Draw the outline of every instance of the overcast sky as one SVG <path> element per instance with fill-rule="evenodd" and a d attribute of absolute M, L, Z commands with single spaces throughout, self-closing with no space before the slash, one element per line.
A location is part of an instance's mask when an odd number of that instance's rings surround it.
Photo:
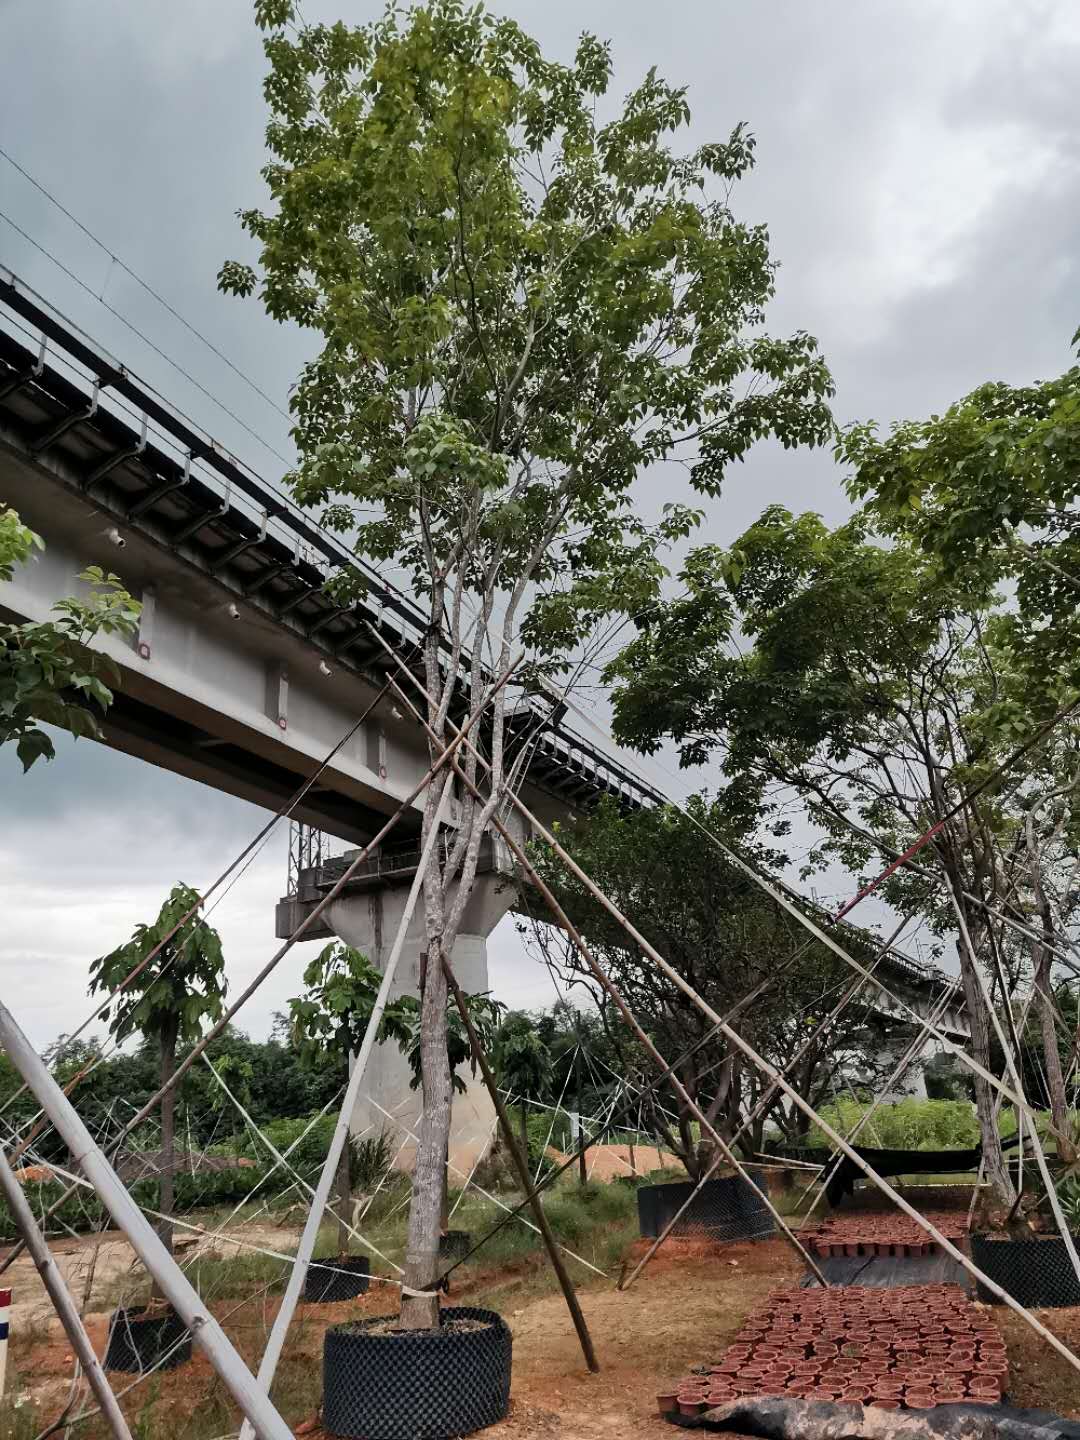
<path fill-rule="evenodd" d="M 582 26 L 614 41 L 615 92 L 629 88 L 650 65 L 688 87 L 694 122 L 687 143 L 724 138 L 742 120 L 758 137 L 758 168 L 735 194 L 742 218 L 768 222 L 781 271 L 770 327 L 808 329 L 819 338 L 836 377 L 838 418 L 898 418 L 934 412 L 989 377 L 1019 382 L 1058 373 L 1069 364 L 1068 339 L 1080 322 L 1080 121 L 1080 7 L 1072 0 L 814 0 L 580 0 L 498 5 L 521 21 L 553 55 L 569 59 Z M 282 407 L 305 350 L 304 337 L 267 322 L 256 305 L 219 297 L 214 279 L 222 259 L 247 255 L 234 211 L 261 201 L 263 57 L 248 3 L 225 0 L 0 0 L 0 145 Z M 205 885 L 260 826 L 261 811 L 83 741 L 23 779 L 12 754 L 0 754 L 0 838 L 5 996 L 39 1044 L 84 1018 L 86 964 L 152 915 L 174 880 Z M 85 290 L 0 218 L 0 259 L 268 478 L 279 475 L 288 446 L 285 421 L 158 305 L 16 171 L 0 158 L 0 211 L 82 280 Z M 827 455 L 761 450 L 736 473 L 710 515 L 707 538 L 727 542 L 773 500 L 838 518 L 845 512 L 839 477 Z M 273 947 L 273 905 L 285 886 L 284 835 L 271 842 L 215 912 L 236 988 Z M 513 1004 L 542 1004 L 554 997 L 547 976 L 522 958 L 509 921 L 491 944 L 495 994 Z M 246 1027 L 257 1036 L 298 984 L 304 949 L 247 1011 Z M 131 332 L 99 296 L 240 418 L 239 425 Z M 307 18 L 371 19 L 376 5 L 306 2 Z M 685 784 L 660 776 L 680 796 Z"/>

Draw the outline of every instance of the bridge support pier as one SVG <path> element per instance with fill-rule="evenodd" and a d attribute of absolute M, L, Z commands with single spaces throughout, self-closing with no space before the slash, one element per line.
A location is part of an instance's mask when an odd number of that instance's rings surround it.
<path fill-rule="evenodd" d="M 412 1073 L 405 1057 L 392 1041 L 375 1046 L 368 1068 L 368 1075 L 352 1118 L 353 1134 L 376 1135 L 385 1131 L 401 1154 L 397 1164 L 410 1168 L 416 1147 L 408 1132 L 417 1133 L 422 1106 L 421 1090 L 411 1088 Z M 339 898 L 325 913 L 330 929 L 345 943 L 365 953 L 378 970 L 382 970 L 402 916 L 408 893 L 408 885 L 384 884 Z M 515 901 L 515 887 L 504 875 L 492 873 L 478 875 L 451 958 L 455 976 L 465 993 L 488 992 L 487 938 Z M 459 1073 L 468 1086 L 464 1094 L 454 1096 L 450 1140 L 450 1163 L 465 1176 L 488 1147 L 495 1127 L 495 1111 L 481 1079 L 465 1069 Z M 391 997 L 419 993 L 420 958 L 426 941 L 422 899 L 408 927 Z M 451 1170 L 450 1184 L 461 1184 L 461 1177 Z"/>

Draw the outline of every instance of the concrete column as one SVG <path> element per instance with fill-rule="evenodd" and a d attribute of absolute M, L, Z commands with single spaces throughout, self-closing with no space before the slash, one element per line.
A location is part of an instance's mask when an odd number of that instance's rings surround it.
<path fill-rule="evenodd" d="M 924 1069 L 926 1062 L 939 1047 L 931 1037 L 926 1042 L 920 1055 L 914 1059 L 892 1089 L 879 1097 L 883 1103 L 894 1103 L 907 1098 L 927 1099 Z M 890 1074 L 908 1049 L 918 1033 L 917 1027 L 913 1024 L 898 1027 L 884 1042 L 879 1053 L 879 1062 Z"/>
<path fill-rule="evenodd" d="M 367 1079 L 353 1115 L 354 1134 L 371 1127 L 367 1134 L 392 1133 L 395 1147 L 405 1142 L 399 1165 L 410 1166 L 415 1148 L 403 1131 L 416 1131 L 422 1108 L 422 1091 L 411 1088 L 412 1073 L 405 1057 L 391 1041 L 376 1046 L 369 1063 Z M 363 952 L 380 971 L 397 931 L 408 893 L 408 884 L 384 884 L 339 899 L 326 911 L 330 928 L 347 944 Z M 515 899 L 514 885 L 503 875 L 492 873 L 478 876 L 451 957 L 455 975 L 466 993 L 482 993 L 488 990 L 487 938 Z M 494 1110 L 480 1077 L 464 1066 L 459 1073 L 468 1085 L 465 1093 L 454 1097 L 450 1141 L 450 1162 L 466 1175 L 489 1144 L 495 1120 Z M 390 998 L 406 994 L 419 995 L 420 958 L 426 941 L 422 900 L 410 923 Z"/>

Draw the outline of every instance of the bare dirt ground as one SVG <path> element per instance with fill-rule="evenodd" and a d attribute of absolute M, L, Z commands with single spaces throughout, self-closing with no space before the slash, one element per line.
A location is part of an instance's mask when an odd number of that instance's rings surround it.
<path fill-rule="evenodd" d="M 609 1181 L 623 1176 L 644 1175 L 663 1167 L 678 1168 L 679 1162 L 668 1152 L 660 1152 L 656 1147 L 634 1146 L 632 1158 L 630 1146 L 617 1144 L 605 1144 L 591 1147 L 586 1154 L 586 1167 L 588 1179 L 598 1181 Z M 559 1163 L 564 1163 L 568 1157 L 550 1146 L 547 1153 Z"/>
<path fill-rule="evenodd" d="M 143 1273 L 131 1247 L 120 1231 L 106 1230 L 98 1236 L 90 1234 L 53 1242 L 49 1247 L 72 1293 L 81 1304 L 87 1276 L 92 1269 L 93 1277 L 87 1312 L 93 1312 L 113 1299 L 129 1277 L 134 1282 Z M 242 1224 L 229 1233 L 237 1238 L 214 1237 L 211 1229 L 204 1239 L 191 1232 L 178 1230 L 175 1247 L 177 1258 L 185 1262 L 198 1258 L 230 1258 L 249 1252 L 247 1246 L 254 1245 L 288 1254 L 296 1245 L 296 1231 L 267 1224 Z M 7 1271 L 4 1284 L 12 1287 L 11 1333 L 53 1318 L 53 1309 L 32 1261 L 24 1251 Z"/>

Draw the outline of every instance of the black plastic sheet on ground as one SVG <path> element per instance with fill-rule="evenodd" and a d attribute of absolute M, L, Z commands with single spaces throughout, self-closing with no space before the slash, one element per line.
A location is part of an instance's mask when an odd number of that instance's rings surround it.
<path fill-rule="evenodd" d="M 699 1191 L 672 1231 L 672 1235 L 679 1238 L 698 1238 L 722 1241 L 751 1240 L 772 1235 L 775 1229 L 773 1218 L 757 1185 L 745 1180 L 739 1175 L 708 1181 Z M 638 1187 L 637 1195 L 640 1234 L 644 1237 L 656 1237 L 663 1231 L 695 1189 L 694 1182 L 675 1182 L 661 1185 Z"/>
<path fill-rule="evenodd" d="M 923 1256 L 867 1256 L 857 1257 L 837 1256 L 818 1258 L 817 1263 L 828 1284 L 869 1288 L 889 1288 L 912 1285 L 941 1284 L 955 1284 L 966 1290 L 971 1288 L 971 1277 L 961 1264 L 944 1252 Z M 809 1271 L 800 1284 L 802 1288 L 816 1288 L 820 1283 Z"/>

